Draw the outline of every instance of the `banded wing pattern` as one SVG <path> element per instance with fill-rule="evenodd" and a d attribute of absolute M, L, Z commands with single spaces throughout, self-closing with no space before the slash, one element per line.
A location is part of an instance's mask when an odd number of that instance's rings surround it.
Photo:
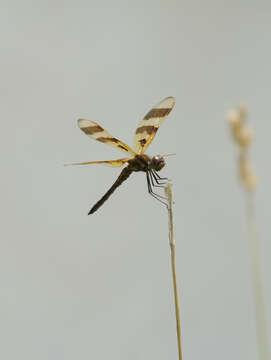
<path fill-rule="evenodd" d="M 175 99 L 172 97 L 167 97 L 155 106 L 148 112 L 140 123 L 136 130 L 134 140 L 134 149 L 137 154 L 141 154 L 145 152 L 145 151 L 152 141 L 159 127 L 171 111 L 175 104 Z"/>
<path fill-rule="evenodd" d="M 78 125 L 81 130 L 86 134 L 92 138 L 96 140 L 109 145 L 114 148 L 118 149 L 134 157 L 135 153 L 128 145 L 127 145 L 113 136 L 105 130 L 97 123 L 96 122 L 84 119 L 79 119 L 78 121 Z"/>

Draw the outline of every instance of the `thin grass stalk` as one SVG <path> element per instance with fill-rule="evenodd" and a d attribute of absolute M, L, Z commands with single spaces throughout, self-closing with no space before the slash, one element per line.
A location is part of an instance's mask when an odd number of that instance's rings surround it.
<path fill-rule="evenodd" d="M 248 244 L 251 267 L 252 288 L 255 311 L 256 333 L 257 338 L 259 359 L 262 360 L 269 360 L 270 356 L 268 340 L 268 331 L 267 327 L 266 318 L 264 298 L 264 292 L 263 288 L 260 250 L 260 239 L 256 221 L 254 202 L 253 194 L 252 192 L 245 190 L 246 210 L 246 216 L 248 231 Z"/>
<path fill-rule="evenodd" d="M 245 201 L 246 219 L 248 231 L 248 248 L 250 259 L 252 290 L 253 294 L 256 328 L 256 335 L 258 350 L 258 356 L 259 360 L 270 360 L 270 355 L 267 332 L 267 327 L 265 310 L 261 263 L 260 248 L 260 239 L 256 221 L 254 202 L 254 191 L 258 182 L 257 177 L 252 166 L 248 155 L 248 151 L 253 139 L 253 132 L 246 124 L 246 115 L 247 111 L 244 106 L 240 106 L 240 107 L 229 112 L 227 118 L 230 124 L 232 136 L 234 141 L 237 145 L 239 150 L 238 163 L 239 172 L 241 183 L 245 191 Z"/>
<path fill-rule="evenodd" d="M 168 208 L 169 224 L 169 243 L 171 251 L 171 262 L 173 282 L 175 309 L 176 322 L 177 338 L 178 348 L 179 360 L 182 360 L 182 356 L 181 333 L 180 310 L 178 291 L 176 270 L 175 249 L 174 228 L 173 221 L 173 205 L 172 184 L 169 180 L 165 189 L 165 193 L 167 197 L 168 201 L 168 205 L 167 210 Z"/>

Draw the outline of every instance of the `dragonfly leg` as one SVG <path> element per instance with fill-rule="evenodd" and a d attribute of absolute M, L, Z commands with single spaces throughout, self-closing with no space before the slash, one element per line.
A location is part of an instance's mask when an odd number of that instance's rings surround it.
<path fill-rule="evenodd" d="M 155 172 L 151 170 L 150 173 L 155 182 L 156 182 L 157 186 L 161 187 L 165 187 L 165 186 L 167 183 L 168 179 L 166 178 L 163 179 L 167 179 L 167 181 L 161 181 L 162 178 L 158 178 L 157 176 L 157 172 L 156 174 Z"/>
<path fill-rule="evenodd" d="M 159 173 L 153 170 L 152 171 L 155 175 L 157 179 L 160 179 L 157 181 L 161 180 L 165 180 L 167 183 L 168 179 L 167 177 L 160 177 L 160 175 L 158 174 Z"/>
<path fill-rule="evenodd" d="M 160 185 L 159 183 L 159 186 L 156 182 L 156 184 L 154 183 L 155 179 L 154 180 L 153 175 L 150 171 L 149 176 L 150 182 L 153 187 L 164 188 L 165 188 L 165 185 Z M 167 200 L 167 198 L 161 195 L 155 193 L 157 196 L 165 200 Z"/>
<path fill-rule="evenodd" d="M 165 198 L 153 192 L 152 188 L 152 184 L 150 178 L 150 176 L 147 171 L 146 173 L 148 189 L 149 194 L 162 203 L 168 207 L 168 204 L 165 202 L 161 200 L 161 198 L 164 199 L 165 199 Z"/>
<path fill-rule="evenodd" d="M 148 173 L 150 182 L 151 189 L 153 188 L 151 187 L 165 188 L 165 186 L 163 185 L 158 185 L 154 183 L 153 175 L 150 173 L 152 172 Z M 155 193 L 152 191 L 156 196 L 162 199 L 167 200 L 167 198 L 166 197 L 159 194 Z"/>
<path fill-rule="evenodd" d="M 168 183 L 169 179 L 168 181 L 168 178 L 161 178 L 157 173 L 156 171 L 152 170 L 151 169 L 151 173 L 157 184 L 160 184 L 158 185 L 153 185 L 157 187 L 161 187 L 165 188 L 167 183 Z M 164 180 L 166 179 L 166 182 L 160 182 L 160 180 Z M 174 204 L 175 204 L 174 200 L 173 203 Z M 165 199 L 167 199 L 166 197 Z"/>

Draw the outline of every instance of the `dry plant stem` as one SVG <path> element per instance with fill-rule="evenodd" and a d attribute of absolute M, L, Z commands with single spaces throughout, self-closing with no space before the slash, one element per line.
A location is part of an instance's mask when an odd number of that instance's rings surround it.
<path fill-rule="evenodd" d="M 175 306 L 176 322 L 177 332 L 178 350 L 179 356 L 179 360 L 182 360 L 182 355 L 181 336 L 180 316 L 180 310 L 178 294 L 177 283 L 176 273 L 175 258 L 175 246 L 174 244 L 170 244 L 171 250 L 171 260 L 172 268 L 173 282 L 174 292 Z"/>
<path fill-rule="evenodd" d="M 171 252 L 171 261 L 173 281 L 174 294 L 175 306 L 176 324 L 177 332 L 177 338 L 178 346 L 179 360 L 182 360 L 182 355 L 181 336 L 180 313 L 179 299 L 178 295 L 177 278 L 176 272 L 175 251 L 174 231 L 173 220 L 173 211 L 172 207 L 173 203 L 172 196 L 172 184 L 169 180 L 165 189 L 165 192 L 168 199 L 168 204 L 169 226 L 169 241 Z"/>
<path fill-rule="evenodd" d="M 260 256 L 260 242 L 255 216 L 253 201 L 253 192 L 257 184 L 257 177 L 251 165 L 248 155 L 248 150 L 251 144 L 253 137 L 253 131 L 245 124 L 246 110 L 244 106 L 239 107 L 228 114 L 228 120 L 230 124 L 233 138 L 239 149 L 238 163 L 240 179 L 243 186 L 244 186 L 246 195 L 246 213 L 248 232 L 248 244 L 251 267 L 252 288 L 254 304 L 256 325 L 256 333 L 258 349 L 259 360 L 269 360 L 270 356 L 268 344 L 267 328 L 264 303 L 264 296 L 262 278 Z"/>
<path fill-rule="evenodd" d="M 268 341 L 266 318 L 265 311 L 264 296 L 263 291 L 262 276 L 260 256 L 260 244 L 258 231 L 256 222 L 253 199 L 253 193 L 247 190 L 246 191 L 246 213 L 248 230 L 249 252 L 251 265 L 252 287 L 253 292 L 256 321 L 256 329 L 258 346 L 259 360 L 270 360 L 270 355 Z"/>

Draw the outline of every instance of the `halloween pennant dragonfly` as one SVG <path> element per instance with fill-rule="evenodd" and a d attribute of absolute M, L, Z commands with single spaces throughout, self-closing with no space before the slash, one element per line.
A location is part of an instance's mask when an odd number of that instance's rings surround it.
<path fill-rule="evenodd" d="M 158 155 L 150 157 L 144 153 L 154 138 L 159 127 L 174 107 L 175 101 L 173 97 L 167 97 L 160 102 L 149 111 L 142 120 L 136 130 L 134 138 L 134 150 L 124 143 L 110 134 L 97 123 L 93 121 L 82 119 L 78 119 L 78 126 L 85 134 L 94 139 L 124 152 L 127 157 L 114 160 L 82 162 L 69 164 L 73 165 L 104 164 L 119 167 L 128 164 L 121 172 L 117 179 L 106 193 L 91 209 L 88 214 L 91 214 L 98 210 L 117 188 L 134 172 L 142 171 L 146 173 L 148 191 L 153 197 L 167 205 L 163 201 L 164 197 L 153 192 L 153 187 L 163 187 L 164 182 L 168 178 L 161 178 L 157 172 L 161 170 L 165 165 L 164 156 Z"/>

